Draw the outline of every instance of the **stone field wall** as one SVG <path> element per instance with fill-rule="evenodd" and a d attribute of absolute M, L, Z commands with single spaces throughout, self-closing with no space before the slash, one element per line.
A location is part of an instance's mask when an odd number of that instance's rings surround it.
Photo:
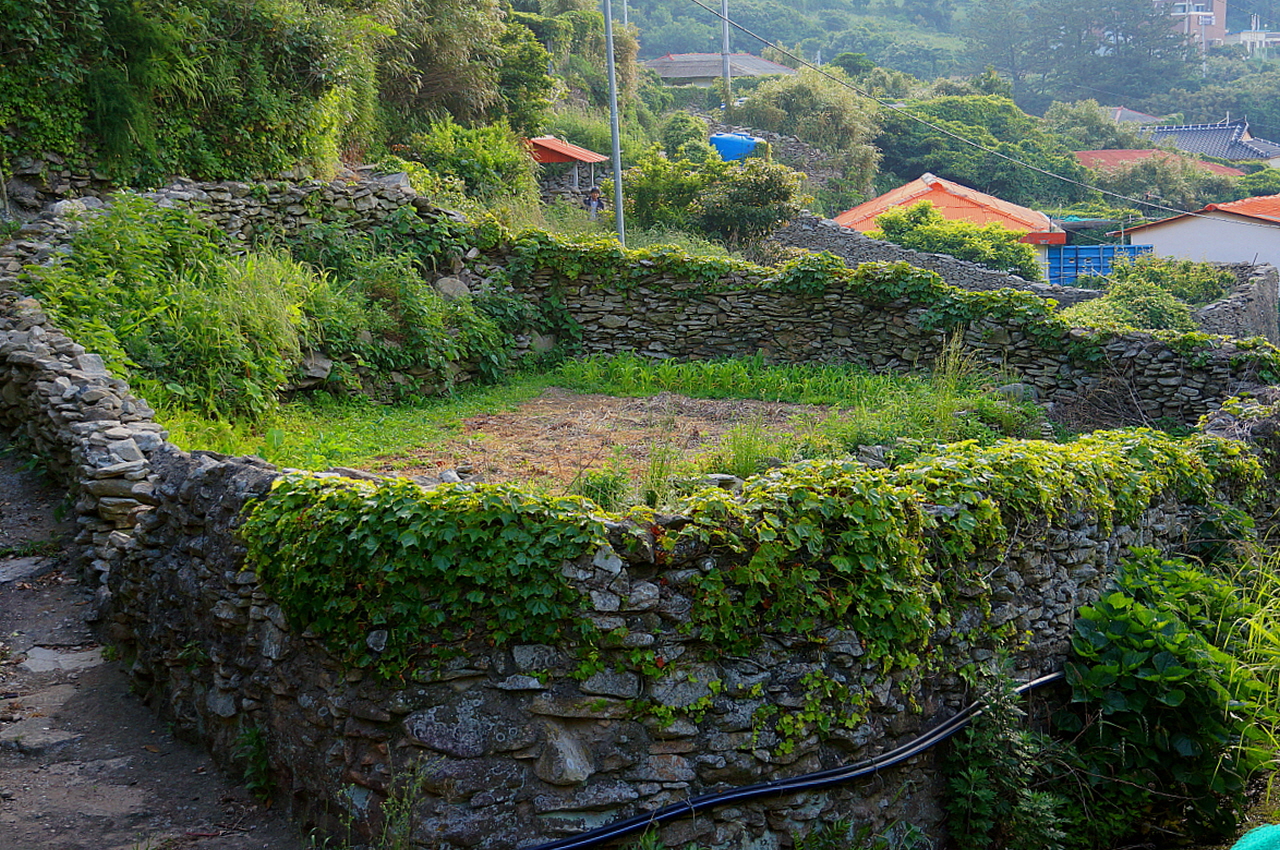
<path fill-rule="evenodd" d="M 802 295 L 757 288 L 749 278 L 725 278 L 716 285 L 723 290 L 709 295 L 688 282 L 658 274 L 620 288 L 590 273 L 569 281 L 550 269 L 540 269 L 513 283 L 533 299 L 555 299 L 582 328 L 583 346 L 590 353 L 638 352 L 651 357 L 707 359 L 763 354 L 774 362 L 859 363 L 875 371 L 929 368 L 946 346 L 949 333 L 929 328 L 930 304 L 899 300 L 884 304 L 870 303 L 854 293 L 831 288 L 819 295 Z M 1110 337 L 1090 354 L 1071 347 L 1089 334 L 1063 326 L 1052 346 L 1017 322 L 981 318 L 963 330 L 965 348 L 993 367 L 1034 388 L 1037 397 L 1072 415 L 1085 416 L 1100 405 L 1131 424 L 1161 420 L 1192 422 L 1226 398 L 1260 384 L 1256 368 L 1237 345 L 1227 341 L 1211 349 L 1184 353 L 1149 334 L 1135 333 Z"/>
<path fill-rule="evenodd" d="M 1014 544 L 981 553 L 977 563 L 994 577 L 990 598 L 974 598 L 933 640 L 948 664 L 924 677 L 883 677 L 862 665 L 858 635 L 825 625 L 808 640 L 777 636 L 749 656 L 710 663 L 679 627 L 688 619 L 691 577 L 715 565 L 707 551 L 691 547 L 658 565 L 652 545 L 622 544 L 681 524 L 677 516 L 646 528 L 610 527 L 610 543 L 561 567 L 590 603 L 583 613 L 603 629 L 627 628 L 627 646 L 651 648 L 669 664 L 662 676 L 646 676 L 618 649 L 605 669 L 581 681 L 572 675 L 574 661 L 563 648 L 539 645 L 495 649 L 478 641 L 464 657 L 395 688 L 341 668 L 314 638 L 293 629 L 245 566 L 235 531 L 244 503 L 265 493 L 280 472 L 259 460 L 180 451 L 166 442 L 143 404 L 101 370 L 99 361 L 49 326 L 31 301 L 9 301 L 0 312 L 0 388 L 6 424 L 36 442 L 78 495 L 79 544 L 105 581 L 99 596 L 105 637 L 121 648 L 140 689 L 180 728 L 201 737 L 225 763 L 245 729 L 261 729 L 281 793 L 298 814 L 336 827 L 346 813 L 360 821 L 414 763 L 422 766 L 417 839 L 424 848 L 520 848 L 709 791 L 850 763 L 893 747 L 953 713 L 968 699 L 952 671 L 965 660 L 989 660 L 995 647 L 972 636 L 1006 623 L 1033 636 L 1017 657 L 1018 675 L 1027 678 L 1060 666 L 1076 607 L 1095 599 L 1128 546 L 1175 546 L 1199 521 L 1194 509 L 1164 493 L 1135 524 L 1105 531 L 1085 512 L 1054 524 L 1028 516 Z M 745 804 L 670 825 L 663 832 L 669 846 L 693 840 L 715 848 L 779 847 L 783 835 L 844 817 L 882 830 L 897 821 L 934 829 L 940 821 L 934 754 L 926 754 L 872 783 Z M 803 677 L 816 672 L 870 694 L 866 720 L 825 739 L 806 734 L 786 753 L 777 735 L 752 723 L 764 706 L 793 709 L 804 700 Z"/>
<path fill-rule="evenodd" d="M 258 459 L 183 452 L 166 442 L 147 405 L 103 369 L 101 360 L 55 330 L 35 301 L 7 295 L 0 304 L 0 420 L 42 454 L 75 495 L 79 550 L 90 573 L 99 576 L 98 610 L 106 639 L 120 647 L 139 688 L 175 726 L 203 739 L 225 763 L 245 730 L 260 729 L 282 800 L 303 817 L 336 827 L 350 815 L 362 829 L 398 778 L 420 765 L 417 844 L 440 849 L 525 847 L 710 791 L 851 763 L 891 748 L 956 712 L 969 697 L 952 672 L 967 660 L 989 661 L 996 647 L 978 635 L 1006 625 L 1031 634 L 1015 662 L 1024 679 L 1061 666 L 1076 608 L 1096 598 L 1130 545 L 1173 549 L 1202 521 L 1197 508 L 1162 492 L 1135 523 L 1108 530 L 1083 511 L 1054 522 L 1026 516 L 1012 544 L 979 553 L 975 560 L 995 589 L 962 605 L 932 640 L 946 662 L 922 677 L 880 673 L 862 662 L 859 636 L 826 623 L 808 639 L 770 635 L 754 654 L 709 663 L 681 627 L 689 619 L 691 581 L 703 570 L 729 565 L 694 546 L 658 563 L 652 537 L 684 522 L 675 516 L 637 527 L 610 525 L 608 543 L 560 566 L 584 597 L 584 614 L 604 630 L 625 629 L 627 644 L 606 654 L 604 669 L 582 680 L 565 648 L 539 645 L 494 648 L 479 640 L 455 661 L 392 686 L 340 667 L 311 634 L 293 628 L 244 565 L 244 548 L 235 533 L 244 504 L 266 493 L 281 472 Z M 517 284 L 533 298 L 558 291 L 593 351 L 641 350 L 655 356 L 718 356 L 764 350 L 781 360 L 852 360 L 880 368 L 908 367 L 936 357 L 941 337 L 920 329 L 918 304 L 872 307 L 836 291 L 812 298 L 749 290 L 685 299 L 680 281 L 654 280 L 622 293 L 597 280 L 565 281 L 544 270 Z M 726 850 L 784 847 L 784 836 L 842 817 L 879 829 L 907 822 L 935 831 L 941 818 L 933 752 L 868 782 L 808 795 L 792 795 L 709 812 L 663 829 L 672 847 L 691 841 Z M 1135 335 L 1106 348 L 1103 367 L 1126 377 L 1143 412 L 1186 419 L 1253 378 L 1226 347 L 1196 363 L 1147 336 Z M 326 217 L 324 186 L 260 191 L 227 185 L 173 187 L 166 202 L 208 201 L 228 230 L 247 236 L 268 217 L 284 227 Z M 1056 400 L 1082 394 L 1099 381 L 1100 367 L 1049 354 L 1017 328 L 978 322 L 966 340 Z M 852 729 L 785 742 L 754 720 L 763 713 L 795 711 L 806 699 L 804 679 L 816 673 L 868 695 L 867 716 Z M 392 181 L 329 188 L 369 223 L 414 199 Z M 25 235 L 27 258 L 60 250 L 56 222 Z M 661 675 L 645 673 L 626 650 L 651 649 L 666 661 Z"/>

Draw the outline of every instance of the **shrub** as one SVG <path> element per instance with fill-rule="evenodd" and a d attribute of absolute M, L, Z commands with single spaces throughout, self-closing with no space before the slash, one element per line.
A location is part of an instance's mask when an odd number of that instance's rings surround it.
<path fill-rule="evenodd" d="M 708 126 L 705 120 L 686 112 L 676 112 L 671 115 L 663 126 L 660 134 L 662 146 L 667 156 L 674 159 L 680 155 L 680 151 L 688 142 L 708 142 Z"/>
<path fill-rule="evenodd" d="M 300 308 L 305 301 L 329 297 L 319 293 L 328 283 L 280 252 L 263 252 L 236 258 L 225 256 L 211 228 L 187 212 L 162 208 L 135 196 L 122 196 L 104 213 L 89 220 L 72 241 L 73 253 L 52 266 L 31 268 L 27 282 L 60 327 L 88 348 L 102 354 L 112 368 L 126 375 L 133 371 L 153 399 L 167 395 L 212 417 L 257 416 L 274 407 L 276 390 L 297 362 L 301 338 L 309 333 Z"/>
<path fill-rule="evenodd" d="M 1167 291 L 1177 298 L 1193 306 L 1208 304 L 1225 296 L 1235 286 L 1235 278 L 1231 272 L 1212 263 L 1178 259 L 1147 254 L 1139 256 L 1131 262 L 1123 259 L 1115 265 L 1109 279 L 1114 282 L 1127 282 L 1142 281 L 1154 284 Z"/>
<path fill-rule="evenodd" d="M 708 235 L 736 244 L 758 239 L 798 213 L 803 199 L 800 174 L 784 166 L 753 158 L 731 163 L 724 162 L 717 156 L 698 162 L 687 159 L 670 159 L 654 148 L 633 168 L 624 173 L 628 218 L 644 228 L 697 229 Z"/>
<path fill-rule="evenodd" d="M 523 142 L 504 124 L 467 129 L 447 118 L 431 125 L 430 131 L 413 134 L 399 151 L 401 155 L 424 165 L 437 174 L 461 180 L 469 197 L 487 201 L 506 199 L 536 203 L 537 193 L 534 164 Z"/>
<path fill-rule="evenodd" d="M 1031 281 L 1040 280 L 1042 276 L 1033 247 L 1018 241 L 1022 234 L 995 224 L 981 225 L 960 221 L 948 221 L 926 200 L 907 208 L 891 210 L 879 216 L 876 221 L 880 229 L 869 234 L 873 238 L 884 239 L 914 250 L 947 254 L 997 270 L 1009 271 Z"/>
<path fill-rule="evenodd" d="M 1188 306 L 1158 284 L 1142 280 L 1130 280 L 1113 284 L 1102 298 L 1083 302 L 1061 312 L 1063 320 L 1082 326 L 1109 329 L 1173 330 L 1192 331 L 1197 327 Z"/>

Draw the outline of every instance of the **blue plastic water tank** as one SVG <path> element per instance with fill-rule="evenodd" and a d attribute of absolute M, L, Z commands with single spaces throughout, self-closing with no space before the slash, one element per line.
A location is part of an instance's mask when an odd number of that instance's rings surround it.
<path fill-rule="evenodd" d="M 724 160 L 729 161 L 741 159 L 753 152 L 758 144 L 764 140 L 745 134 L 733 134 L 721 133 L 710 135 L 710 144 L 714 147 Z"/>

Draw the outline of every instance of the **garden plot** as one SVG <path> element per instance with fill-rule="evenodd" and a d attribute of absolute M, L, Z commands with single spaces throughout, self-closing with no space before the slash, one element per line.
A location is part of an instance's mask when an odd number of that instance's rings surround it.
<path fill-rule="evenodd" d="M 806 430 L 831 415 L 831 409 L 822 406 L 736 399 L 695 399 L 666 391 L 643 399 L 579 393 L 553 387 L 513 410 L 469 416 L 462 421 L 459 434 L 439 443 L 382 456 L 365 465 L 373 472 L 408 476 L 437 473 L 442 469 L 457 469 L 490 482 L 539 482 L 553 489 L 567 488 L 586 471 L 605 468 L 624 469 L 633 477 L 641 477 L 656 457 L 673 453 L 689 458 L 712 451 L 728 433 L 758 444 L 761 459 L 768 461 L 767 444 Z"/>

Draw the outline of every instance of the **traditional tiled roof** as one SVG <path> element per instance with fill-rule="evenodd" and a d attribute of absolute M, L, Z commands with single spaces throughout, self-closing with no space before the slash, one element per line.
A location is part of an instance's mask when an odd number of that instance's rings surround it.
<path fill-rule="evenodd" d="M 1170 142 L 1182 152 L 1197 153 L 1233 161 L 1268 159 L 1280 155 L 1280 145 L 1266 140 L 1250 138 L 1247 121 L 1240 119 L 1209 124 L 1166 126 L 1146 126 L 1142 130 L 1149 135 L 1153 142 Z"/>
<path fill-rule="evenodd" d="M 978 224 L 996 223 L 1013 230 L 1028 232 L 1052 231 L 1054 227 L 1048 215 L 1018 205 L 926 172 L 919 178 L 836 216 L 834 220 L 841 225 L 864 232 L 876 229 L 875 218 L 891 209 L 910 206 L 927 199 L 946 219 L 968 221 Z"/>
<path fill-rule="evenodd" d="M 528 139 L 529 143 L 532 147 L 535 161 L 540 162 L 570 162 L 597 163 L 607 161 L 609 157 L 549 136 Z"/>
<path fill-rule="evenodd" d="M 1129 123 L 1150 124 L 1159 123 L 1160 117 L 1136 111 L 1123 106 L 1105 106 L 1100 107 L 1110 120 L 1117 123 Z"/>
<path fill-rule="evenodd" d="M 1224 203 L 1207 205 L 1196 213 L 1187 213 L 1132 227 L 1126 231 L 1130 233 L 1198 215 L 1216 212 L 1224 213 L 1265 222 L 1271 224 L 1280 224 L 1280 194 L 1254 197 Z"/>
<path fill-rule="evenodd" d="M 1175 159 L 1190 163 L 1203 170 L 1226 176 L 1243 176 L 1246 172 L 1232 167 L 1211 163 L 1163 150 L 1155 149 L 1124 149 L 1120 150 L 1104 150 L 1078 151 L 1074 154 L 1082 164 L 1090 168 L 1101 170 L 1113 170 L 1158 155 L 1162 158 Z"/>
<path fill-rule="evenodd" d="M 696 53 L 670 54 L 640 63 L 654 70 L 664 79 L 692 79 L 718 77 L 722 72 L 722 53 Z M 761 76 L 778 74 L 791 75 L 796 73 L 795 69 L 749 54 L 730 54 L 730 74 L 735 77 Z"/>

